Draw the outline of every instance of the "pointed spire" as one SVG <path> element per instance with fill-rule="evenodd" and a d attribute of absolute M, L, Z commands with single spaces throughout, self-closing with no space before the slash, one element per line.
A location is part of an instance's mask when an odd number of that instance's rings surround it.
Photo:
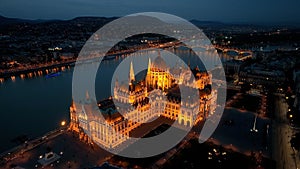
<path fill-rule="evenodd" d="M 70 108 L 71 113 L 72 111 L 76 111 L 76 106 L 74 101 L 72 97 L 72 102 Z"/>
<path fill-rule="evenodd" d="M 76 103 L 74 103 L 74 99 L 72 98 L 71 102 L 71 106 L 72 106 Z"/>
<path fill-rule="evenodd" d="M 90 99 L 88 89 L 86 92 L 86 100 L 88 101 Z"/>
<path fill-rule="evenodd" d="M 151 73 L 150 72 L 151 66 L 151 58 L 149 56 L 148 67 L 147 74 Z"/>
<path fill-rule="evenodd" d="M 132 81 L 135 81 L 135 76 L 133 66 L 133 64 L 131 60 L 130 68 L 129 81 L 130 84 Z"/>
<path fill-rule="evenodd" d="M 115 88 L 119 86 L 118 79 L 116 76 L 115 83 Z"/>
<path fill-rule="evenodd" d="M 158 57 L 161 57 L 160 50 L 159 48 L 158 51 Z"/>

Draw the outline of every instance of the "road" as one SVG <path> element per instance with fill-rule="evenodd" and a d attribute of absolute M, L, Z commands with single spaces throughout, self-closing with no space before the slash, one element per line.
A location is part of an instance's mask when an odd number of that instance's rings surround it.
<path fill-rule="evenodd" d="M 297 166 L 297 162 L 295 159 L 295 155 L 294 151 L 291 146 L 290 141 L 290 139 L 294 132 L 290 127 L 288 121 L 286 117 L 286 113 L 288 110 L 288 106 L 284 98 L 280 96 L 274 96 L 275 98 L 275 121 L 274 119 L 273 124 L 272 151 L 272 157 L 276 162 L 276 168 L 279 169 L 298 169 Z"/>
<path fill-rule="evenodd" d="M 6 160 L 6 161 L 10 161 L 21 156 L 26 152 L 31 150 L 48 141 L 60 135 L 65 131 L 61 129 L 57 129 L 52 131 L 51 131 L 46 134 L 41 138 L 37 138 L 28 142 L 13 148 L 4 152 L 0 154 L 0 157 Z"/>

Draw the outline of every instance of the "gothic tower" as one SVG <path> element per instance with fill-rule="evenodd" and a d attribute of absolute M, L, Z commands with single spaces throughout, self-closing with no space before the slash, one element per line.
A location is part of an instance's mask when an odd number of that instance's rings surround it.
<path fill-rule="evenodd" d="M 135 99 L 134 98 L 135 84 L 134 85 L 135 80 L 135 76 L 133 67 L 133 63 L 131 62 L 130 66 L 129 79 L 129 103 L 133 104 L 131 103 L 133 103 Z"/>

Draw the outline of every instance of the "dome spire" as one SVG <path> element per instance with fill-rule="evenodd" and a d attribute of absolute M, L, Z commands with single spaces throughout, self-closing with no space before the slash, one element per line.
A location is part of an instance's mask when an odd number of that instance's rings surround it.
<path fill-rule="evenodd" d="M 162 57 L 161 58 L 160 50 L 158 50 L 158 56 L 153 60 L 155 61 L 153 61 L 151 66 L 154 68 L 166 71 L 168 70 L 168 67 L 166 63 Z"/>

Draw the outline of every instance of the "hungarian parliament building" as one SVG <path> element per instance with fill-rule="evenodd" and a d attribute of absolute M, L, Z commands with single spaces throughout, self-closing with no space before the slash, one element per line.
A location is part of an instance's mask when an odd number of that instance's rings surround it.
<path fill-rule="evenodd" d="M 169 68 L 164 60 L 159 54 L 153 61 L 149 58 L 148 67 L 144 77 L 140 80 L 135 79 L 134 66 L 131 61 L 128 82 L 124 83 L 120 83 L 116 79 L 113 90 L 113 96 L 98 102 L 91 100 L 87 91 L 85 103 L 72 103 L 70 110 L 70 125 L 69 129 L 78 133 L 80 139 L 85 140 L 91 143 L 95 143 L 109 149 L 116 149 L 129 140 L 133 131 L 143 124 L 158 118 L 164 118 L 172 121 L 179 128 L 192 127 L 214 113 L 216 109 L 217 91 L 212 90 L 211 85 L 211 73 L 201 70 L 197 67 L 191 69 L 190 65 L 185 67 L 179 65 Z M 189 93 L 186 100 L 181 98 L 184 93 Z"/>

